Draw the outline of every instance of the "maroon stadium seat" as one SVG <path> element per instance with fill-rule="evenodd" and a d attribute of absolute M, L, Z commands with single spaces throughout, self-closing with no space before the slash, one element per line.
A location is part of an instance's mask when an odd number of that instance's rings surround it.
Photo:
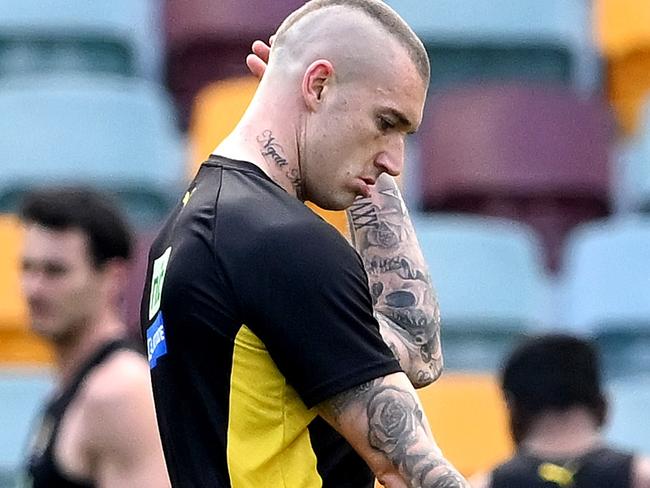
<path fill-rule="evenodd" d="M 539 86 L 513 84 L 494 86 L 465 86 L 431 95 L 420 136 L 423 204 L 426 210 L 463 211 L 509 218 L 526 222 L 538 231 L 547 251 L 547 266 L 555 271 L 559 265 L 560 250 L 566 233 L 578 223 L 609 214 L 610 180 L 609 152 L 613 129 L 610 114 L 602 99 L 581 99 L 568 88 L 557 86 Z"/>
<path fill-rule="evenodd" d="M 166 26 L 168 51 L 167 64 L 167 77 L 168 85 L 178 101 L 183 120 L 187 122 L 187 115 L 194 97 L 198 90 L 210 82 L 230 77 L 246 74 L 245 57 L 249 53 L 252 41 L 259 38 L 266 40 L 274 32 L 285 17 L 292 11 L 304 4 L 304 0 L 166 0 Z"/>
<path fill-rule="evenodd" d="M 131 337 L 136 338 L 141 338 L 140 327 L 140 307 L 146 272 L 147 271 L 148 255 L 151 244 L 156 236 L 156 232 L 138 233 L 134 247 L 133 254 L 129 269 L 128 281 L 124 296 L 123 307 L 124 317 Z"/>

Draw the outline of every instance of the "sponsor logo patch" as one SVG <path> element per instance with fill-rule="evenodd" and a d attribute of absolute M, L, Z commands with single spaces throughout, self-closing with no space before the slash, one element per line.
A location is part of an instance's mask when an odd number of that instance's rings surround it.
<path fill-rule="evenodd" d="M 161 311 L 157 316 L 155 321 L 147 330 L 147 351 L 150 370 L 156 367 L 158 359 L 167 353 L 167 349 L 163 317 Z"/>
<path fill-rule="evenodd" d="M 154 261 L 151 280 L 151 290 L 149 302 L 149 320 L 151 320 L 160 309 L 162 290 L 168 264 L 172 249 L 170 246 L 161 256 Z"/>

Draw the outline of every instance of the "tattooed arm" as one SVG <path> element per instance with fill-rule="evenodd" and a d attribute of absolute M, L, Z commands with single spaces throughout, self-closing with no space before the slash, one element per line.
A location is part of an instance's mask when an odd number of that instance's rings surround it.
<path fill-rule="evenodd" d="M 342 434 L 370 467 L 379 481 L 387 488 L 468 488 L 468 484 L 448 461 L 443 457 L 432 436 L 417 395 L 407 377 L 402 373 L 396 373 L 368 382 L 336 396 L 318 407 L 320 415 Z"/>
<path fill-rule="evenodd" d="M 440 343 L 440 323 L 438 305 L 420 248 L 399 190 L 392 177 L 385 174 L 379 178 L 370 198 L 359 199 L 347 212 L 351 235 L 354 245 L 362 257 L 368 275 L 376 313 L 383 339 L 392 350 L 415 387 L 422 387 L 435 381 L 442 372 L 443 361 Z M 285 169 L 287 162 L 282 149 L 270 131 L 266 131 L 257 138 L 263 155 L 281 169 Z M 253 43 L 253 53 L 247 57 L 247 64 L 254 75 L 259 78 L 263 77 L 270 52 L 270 46 L 261 41 Z M 286 175 L 300 198 L 301 183 L 298 172 L 294 169 Z"/>
<path fill-rule="evenodd" d="M 430 384 L 441 375 L 443 363 L 440 341 L 440 321 L 438 304 L 421 250 L 406 208 L 395 180 L 386 173 L 378 179 L 370 197 L 357 199 L 347 212 L 353 244 L 361 256 L 367 273 L 375 310 L 383 339 L 393 351 L 413 385 L 417 388 Z"/>

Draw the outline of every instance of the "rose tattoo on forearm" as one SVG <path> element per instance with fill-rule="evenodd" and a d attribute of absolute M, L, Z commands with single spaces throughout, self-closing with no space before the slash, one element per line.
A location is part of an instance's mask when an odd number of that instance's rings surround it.
<path fill-rule="evenodd" d="M 367 436 L 369 445 L 374 449 L 384 454 L 400 472 L 412 488 L 467 488 L 467 484 L 454 468 L 444 459 L 435 446 L 430 443 L 422 412 L 412 392 L 387 383 L 381 378 L 360 385 L 333 398 L 324 406 L 337 424 L 349 408 L 355 406 L 364 408 L 367 418 Z"/>

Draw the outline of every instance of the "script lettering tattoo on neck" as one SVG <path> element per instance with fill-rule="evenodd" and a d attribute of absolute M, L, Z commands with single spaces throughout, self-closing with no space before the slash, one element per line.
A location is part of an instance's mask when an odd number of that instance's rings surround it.
<path fill-rule="evenodd" d="M 415 386 L 424 386 L 437 378 L 442 370 L 442 352 L 440 346 L 440 321 L 437 299 L 407 210 L 395 181 L 387 175 L 382 175 L 373 189 L 370 197 L 357 199 L 347 211 L 353 243 L 362 258 L 369 280 L 375 312 L 379 322 L 382 336 L 391 349 L 403 351 L 397 358 Z"/>
<path fill-rule="evenodd" d="M 291 185 L 298 199 L 303 200 L 303 185 L 299 168 L 292 168 L 287 158 L 285 150 L 273 134 L 272 130 L 267 129 L 257 136 L 257 141 L 260 146 L 260 152 L 264 158 L 274 163 L 276 167 L 283 171 L 284 176 Z"/>
<path fill-rule="evenodd" d="M 304 199 L 302 191 L 303 187 L 302 185 L 302 181 L 299 170 L 296 167 L 285 173 L 290 182 L 296 194 L 296 196 L 299 200 L 304 201 Z"/>
<path fill-rule="evenodd" d="M 288 165 L 288 160 L 283 156 L 285 152 L 282 146 L 278 143 L 271 130 L 267 129 L 257 137 L 257 141 L 261 146 L 261 153 L 265 158 L 270 159 L 278 166 L 281 167 Z"/>

